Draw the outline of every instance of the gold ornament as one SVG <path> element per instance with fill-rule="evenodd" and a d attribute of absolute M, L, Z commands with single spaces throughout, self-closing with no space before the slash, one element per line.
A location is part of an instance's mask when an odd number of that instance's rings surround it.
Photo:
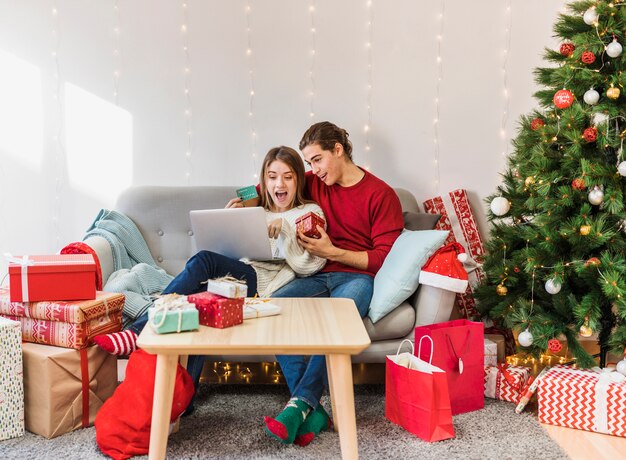
<path fill-rule="evenodd" d="M 535 178 L 533 176 L 529 176 L 525 179 L 525 183 L 526 187 L 528 187 L 533 184 L 535 183 Z"/>
<path fill-rule="evenodd" d="M 500 296 L 506 296 L 508 292 L 508 291 L 507 287 L 502 284 L 499 284 L 496 288 L 496 293 Z"/>
<path fill-rule="evenodd" d="M 589 337 L 593 335 L 593 331 L 589 325 L 589 318 L 585 316 L 585 321 L 583 325 L 580 327 L 579 332 L 582 337 Z"/>
<path fill-rule="evenodd" d="M 589 225 L 582 225 L 579 231 L 581 235 L 585 236 L 589 235 L 591 230 L 591 226 Z"/>
<path fill-rule="evenodd" d="M 606 93 L 608 98 L 611 99 L 615 100 L 619 98 L 620 96 L 620 89 L 615 87 L 609 87 L 611 88 L 607 89 L 607 93 Z"/>

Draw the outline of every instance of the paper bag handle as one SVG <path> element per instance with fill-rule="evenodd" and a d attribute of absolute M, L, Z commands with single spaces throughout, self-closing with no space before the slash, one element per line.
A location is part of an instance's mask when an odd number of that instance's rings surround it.
<path fill-rule="evenodd" d="M 421 358 L 421 351 L 422 341 L 426 338 L 430 340 L 431 344 L 431 351 L 430 355 L 429 364 L 432 364 L 432 359 L 434 352 L 434 344 L 432 338 L 429 336 L 425 335 L 420 338 L 418 352 L 417 356 L 420 360 Z"/>
<path fill-rule="evenodd" d="M 400 350 L 405 342 L 408 342 L 411 346 L 411 353 L 414 354 L 414 346 L 413 342 L 409 339 L 404 339 L 400 344 L 397 350 L 396 355 L 397 356 L 400 352 Z"/>

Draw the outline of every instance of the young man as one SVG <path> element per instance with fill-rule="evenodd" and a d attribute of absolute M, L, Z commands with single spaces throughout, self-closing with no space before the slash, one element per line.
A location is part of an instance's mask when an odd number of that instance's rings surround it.
<path fill-rule="evenodd" d="M 353 299 L 361 316 L 366 316 L 372 295 L 374 277 L 403 228 L 403 220 L 400 202 L 392 188 L 384 182 L 356 165 L 352 160 L 352 145 L 345 130 L 329 122 L 322 122 L 313 125 L 305 132 L 299 146 L 311 171 L 307 172 L 306 183 L 309 198 L 317 202 L 325 214 L 328 230 L 318 227 L 321 237 L 316 239 L 299 234 L 300 244 L 311 254 L 329 260 L 321 272 L 309 277 L 295 279 L 274 293 L 272 297 L 340 297 Z M 330 418 L 319 403 L 327 378 L 325 356 L 304 356 L 282 355 L 277 357 L 291 393 L 292 397 L 283 411 L 275 418 L 265 417 L 267 432 L 286 443 L 308 444 L 316 434 L 330 425 Z"/>

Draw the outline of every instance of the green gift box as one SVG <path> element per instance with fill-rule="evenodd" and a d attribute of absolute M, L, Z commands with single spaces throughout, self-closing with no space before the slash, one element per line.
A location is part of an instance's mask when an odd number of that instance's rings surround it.
<path fill-rule="evenodd" d="M 165 310 L 152 308 L 148 308 L 149 323 L 158 334 L 196 330 L 199 328 L 199 312 L 191 303 L 189 308 L 178 308 Z"/>

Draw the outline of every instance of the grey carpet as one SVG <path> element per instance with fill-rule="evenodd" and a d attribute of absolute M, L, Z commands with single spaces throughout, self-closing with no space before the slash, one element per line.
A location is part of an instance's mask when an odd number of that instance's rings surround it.
<path fill-rule="evenodd" d="M 485 399 L 485 409 L 453 417 L 456 439 L 432 443 L 424 442 L 384 418 L 384 385 L 360 385 L 355 387 L 355 396 L 360 459 L 418 459 L 422 460 L 463 459 L 568 459 L 566 455 L 547 435 L 536 420 L 536 415 L 525 413 L 516 416 L 513 404 Z M 340 454 L 338 433 L 325 431 L 305 449 L 294 445 L 285 446 L 267 436 L 263 429 L 262 415 L 275 415 L 289 398 L 286 386 L 238 385 L 203 385 L 198 393 L 198 406 L 194 413 L 182 419 L 180 431 L 169 438 L 167 457 L 171 459 L 339 459 Z M 95 429 L 91 427 L 49 440 L 27 432 L 24 437 L 0 442 L 0 459 L 98 459 L 106 457 L 100 453 L 95 441 Z"/>

